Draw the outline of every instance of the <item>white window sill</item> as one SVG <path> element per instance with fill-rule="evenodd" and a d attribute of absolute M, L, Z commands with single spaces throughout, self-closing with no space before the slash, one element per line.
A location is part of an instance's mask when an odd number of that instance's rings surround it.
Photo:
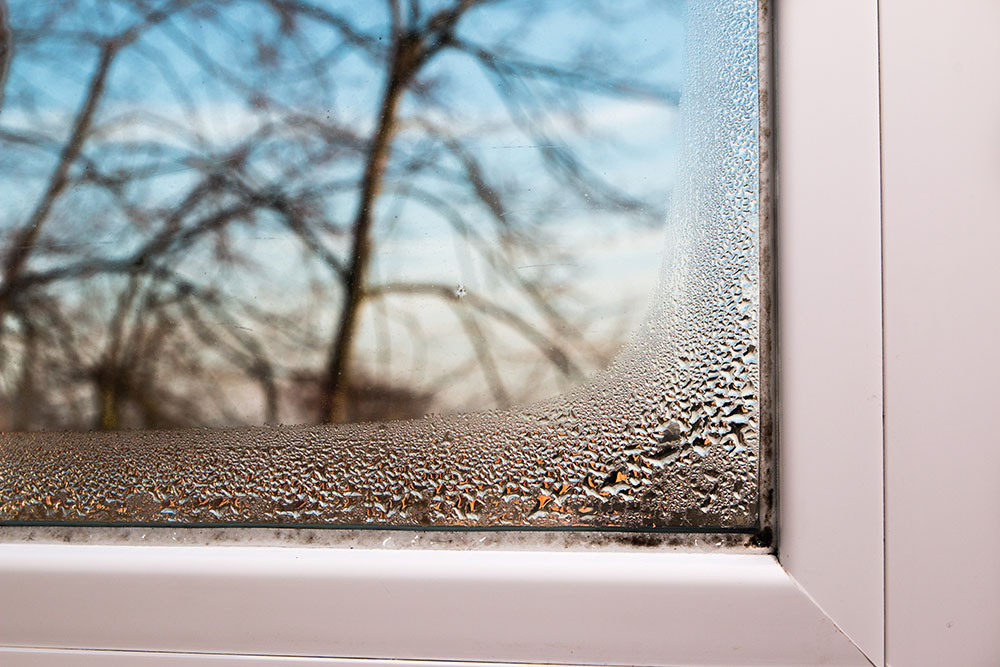
<path fill-rule="evenodd" d="M 712 554 L 393 551 L 294 548 L 89 546 L 6 545 L 0 553 L 0 582 L 9 612 L 0 627 L 0 644 L 13 648 L 62 647 L 204 654 L 238 654 L 540 663 L 609 664 L 813 664 L 869 664 L 772 557 Z M 43 655 L 55 663 L 60 652 L 7 651 L 8 661 L 28 665 Z"/>

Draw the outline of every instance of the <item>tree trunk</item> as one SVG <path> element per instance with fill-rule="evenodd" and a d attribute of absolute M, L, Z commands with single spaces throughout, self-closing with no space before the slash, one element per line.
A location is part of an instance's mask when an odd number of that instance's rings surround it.
<path fill-rule="evenodd" d="M 95 426 L 96 430 L 117 430 L 120 426 L 120 409 L 121 401 L 120 382 L 116 369 L 109 367 L 99 369 L 95 384 L 98 411 Z"/>
<path fill-rule="evenodd" d="M 347 419 L 347 393 L 350 382 L 351 351 L 358 326 L 372 250 L 372 230 L 375 204 L 382 188 L 392 141 L 396 132 L 398 107 L 407 85 L 418 68 L 422 56 L 420 39 L 413 35 L 405 34 L 396 37 L 385 89 L 379 111 L 378 122 L 363 173 L 358 209 L 353 224 L 352 253 L 344 281 L 344 300 L 337 328 L 330 347 L 323 380 L 320 422 L 340 423 Z"/>
<path fill-rule="evenodd" d="M 32 426 L 35 402 L 42 399 L 36 395 L 35 386 L 35 378 L 39 370 L 36 366 L 38 347 L 38 341 L 37 334 L 32 326 L 25 321 L 25 335 L 24 340 L 25 348 L 22 361 L 22 369 L 15 399 L 12 420 L 12 427 L 14 431 L 28 431 Z M 0 357 L 0 364 L 4 359 Z"/>

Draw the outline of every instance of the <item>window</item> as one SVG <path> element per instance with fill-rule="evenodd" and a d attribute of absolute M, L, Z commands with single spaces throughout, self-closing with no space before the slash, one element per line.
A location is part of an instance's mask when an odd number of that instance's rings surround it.
<path fill-rule="evenodd" d="M 779 161 L 781 168 L 780 252 L 782 353 L 783 508 L 780 559 L 805 589 L 799 588 L 770 556 L 643 554 L 482 554 L 314 552 L 303 568 L 300 550 L 208 549 L 7 545 L 0 549 L 0 574 L 5 592 L 0 644 L 16 646 L 256 653 L 629 664 L 731 664 L 735 658 L 767 664 L 865 663 L 825 613 L 881 663 L 881 558 L 881 521 L 874 535 L 867 517 L 880 517 L 881 464 L 879 419 L 870 420 L 871 404 L 856 399 L 878 391 L 879 312 L 868 308 L 867 295 L 878 292 L 878 261 L 870 262 L 878 238 L 877 155 L 875 3 L 784 4 L 778 17 Z M 842 285 L 835 317 L 807 307 L 809 294 L 825 286 L 846 262 L 855 266 L 852 280 Z M 851 439 L 829 428 L 830 409 L 847 409 L 857 418 Z M 830 164 L 850 163 L 852 167 L 835 173 L 845 195 L 829 200 Z M 319 589 L 315 584 L 339 570 L 350 586 Z M 821 104 L 831 80 L 838 82 L 839 105 Z M 828 484 L 853 489 L 848 498 L 824 495 Z M 360 627 L 380 636 L 351 642 Z M 34 652 L 15 647 L 5 653 L 16 659 Z M 337 615 L 357 621 L 348 627 L 330 621 Z M 855 46 L 848 54 L 835 47 L 847 40 Z M 103 620 L 121 609 L 117 624 Z M 199 658 L 170 656 L 180 664 Z M 55 661 L 57 652 L 38 651 Z M 867 610 L 877 609 L 874 625 Z M 273 613 L 259 614 L 258 603 Z"/>
<path fill-rule="evenodd" d="M 263 5 L 259 26 L 249 3 L 229 9 L 106 8 L 112 36 L 88 31 L 72 12 L 22 8 L 23 57 L 31 64 L 97 54 L 47 182 L 15 166 L 43 164 L 44 117 L 65 115 L 58 103 L 29 112 L 47 92 L 48 68 L 31 81 L 16 75 L 9 100 L 12 187 L 39 193 L 11 232 L 5 294 L 15 418 L 31 421 L 35 394 L 57 419 L 73 419 L 80 393 L 72 378 L 85 376 L 98 425 L 115 427 L 137 410 L 145 420 L 169 419 L 176 403 L 204 411 L 199 385 L 207 378 L 218 395 L 231 392 L 219 356 L 259 381 L 272 419 L 281 403 L 274 364 L 263 348 L 291 329 L 292 315 L 263 337 L 240 332 L 279 318 L 263 287 L 253 308 L 233 306 L 226 287 L 257 278 L 240 271 L 204 285 L 192 275 L 248 263 L 269 282 L 295 264 L 269 243 L 262 253 L 245 235 L 280 229 L 321 269 L 334 272 L 342 287 L 318 402 L 323 415 L 338 420 L 365 409 L 348 395 L 360 365 L 362 304 L 373 312 L 387 293 L 452 299 L 495 399 L 508 395 L 491 359 L 506 348 L 489 346 L 483 316 L 511 325 L 558 368 L 575 363 L 546 330 L 515 309 L 509 288 L 493 292 L 422 277 L 377 277 L 400 267 L 371 259 L 392 239 L 373 232 L 377 214 L 405 236 L 420 232 L 420 219 L 407 218 L 414 204 L 450 221 L 465 253 L 478 250 L 476 267 L 516 279 L 520 299 L 569 327 L 562 299 L 546 295 L 542 281 L 508 267 L 518 257 L 550 257 L 524 248 L 553 233 L 562 245 L 581 231 L 651 216 L 654 208 L 616 177 L 598 176 L 586 157 L 602 147 L 593 132 L 572 143 L 565 124 L 589 125 L 587 104 L 617 116 L 677 97 L 666 76 L 641 74 L 638 62 L 663 55 L 640 26 L 674 26 L 670 5 L 589 8 L 595 16 L 554 4 L 547 10 L 462 3 L 376 12 L 281 1 Z M 766 392 L 759 361 L 768 340 L 760 325 L 758 66 L 756 5 L 750 0 L 689 6 L 690 55 L 684 90 L 682 163 L 667 228 L 667 249 L 651 311 L 610 367 L 589 384 L 521 409 L 398 423 L 365 423 L 343 428 L 272 427 L 246 431 L 9 435 L 3 464 L 19 471 L 4 490 L 2 518 L 11 522 L 160 524 L 659 529 L 747 535 L 723 540 L 768 547 L 770 502 L 761 496 L 761 402 Z M 531 207 L 535 196 L 499 183 L 493 158 L 474 142 L 501 142 L 508 135 L 537 147 L 526 156 L 509 158 L 530 176 L 533 191 L 568 190 L 591 207 L 544 215 L 544 205 L 529 209 L 534 223 L 519 222 L 514 205 Z M 371 120 L 342 121 L 345 94 L 325 78 L 371 77 L 373 68 L 384 79 Z M 182 87 L 164 74 L 155 83 L 126 56 L 151 57 L 162 70 L 202 73 L 224 90 L 216 96 Z M 463 102 L 488 82 L 497 90 L 492 105 L 508 107 L 506 125 L 490 112 L 463 132 Z M 80 241 L 83 220 L 116 232 L 109 258 Z M 189 141 L 181 115 L 198 116 L 229 107 L 229 127 L 221 138 L 192 119 Z M 243 76 L 229 60 L 242 57 L 229 27 L 260 63 Z M 297 78 L 304 40 L 324 73 Z M 635 45 L 601 41 L 601 21 L 612 21 Z M 469 208 L 486 211 L 499 232 L 488 238 Z M 421 302 L 412 327 L 426 330 L 437 316 Z M 139 77 L 156 103 L 126 101 Z M 284 303 L 295 301 L 295 277 L 276 284 Z M 264 112 L 242 122 L 239 94 Z M 352 104 L 364 107 L 369 88 L 347 89 Z M 106 350 L 89 366 L 85 349 L 93 339 Z M 353 223 L 337 226 L 345 211 L 344 196 L 355 202 Z M 179 172 L 169 167 L 198 160 L 213 164 Z M 603 61 L 583 50 L 583 38 L 605 52 Z M 321 95 L 329 124 L 317 115 L 312 93 Z M 345 236 L 349 253 L 334 253 L 337 234 Z M 570 28 L 589 21 L 594 29 L 578 37 Z M 62 222 L 66 239 L 41 231 Z M 251 137 L 228 147 L 226 132 Z M 95 328 L 86 324 L 85 310 L 102 320 Z M 332 314 L 312 304 L 296 312 Z M 177 144 L 209 147 L 191 155 Z M 386 204 L 378 192 L 397 190 Z M 639 140 L 635 131 L 613 140 Z"/>

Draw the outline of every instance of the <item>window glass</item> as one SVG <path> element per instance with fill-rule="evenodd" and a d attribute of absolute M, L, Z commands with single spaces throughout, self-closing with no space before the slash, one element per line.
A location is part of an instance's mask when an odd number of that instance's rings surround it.
<path fill-rule="evenodd" d="M 13 57 L 0 111 L 0 233 L 3 237 L 0 342 L 0 521 L 667 529 L 753 531 L 759 527 L 761 352 L 757 15 L 755 2 L 528 2 L 524 0 L 350 3 L 309 0 L 245 0 L 229 2 L 81 2 L 10 4 Z"/>

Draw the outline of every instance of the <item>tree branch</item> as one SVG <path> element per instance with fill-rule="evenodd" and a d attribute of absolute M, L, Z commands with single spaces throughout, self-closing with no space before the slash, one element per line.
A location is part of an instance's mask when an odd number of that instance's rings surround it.
<path fill-rule="evenodd" d="M 67 186 L 69 169 L 80 153 L 87 133 L 90 129 L 97 106 L 105 89 L 112 62 L 117 52 L 117 46 L 112 42 L 102 48 L 98 63 L 92 75 L 82 104 L 76 115 L 71 133 L 60 154 L 58 161 L 41 198 L 22 229 L 15 235 L 15 239 L 5 263 L 3 284 L 0 288 L 0 317 L 2 317 L 11 285 L 20 273 L 32 250 L 55 201 Z"/>
<path fill-rule="evenodd" d="M 523 318 L 512 311 L 472 293 L 468 293 L 461 298 L 471 307 L 496 320 L 506 324 L 519 333 L 526 340 L 531 343 L 566 376 L 574 380 L 581 379 L 583 375 L 580 369 L 569 357 L 564 350 Z M 445 285 L 429 283 L 390 283 L 368 288 L 365 297 L 373 299 L 393 294 L 428 295 L 452 302 L 458 298 L 453 288 Z"/>

